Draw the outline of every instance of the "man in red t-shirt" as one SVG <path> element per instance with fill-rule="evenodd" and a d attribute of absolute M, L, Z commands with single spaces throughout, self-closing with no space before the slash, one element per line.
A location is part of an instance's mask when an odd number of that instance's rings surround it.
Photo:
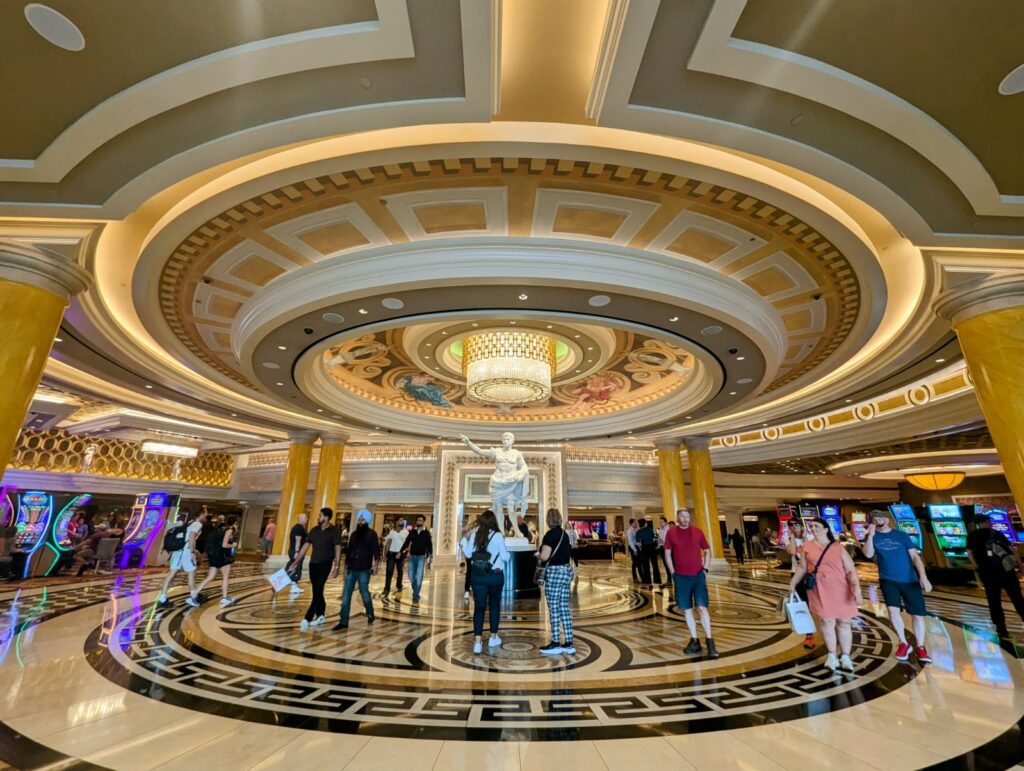
<path fill-rule="evenodd" d="M 709 600 L 706 581 L 711 555 L 710 547 L 703 532 L 691 524 L 690 512 L 683 507 L 676 511 L 677 527 L 669 529 L 664 546 L 666 563 L 673 575 L 677 607 L 683 609 L 691 638 L 684 650 L 685 654 L 698 655 L 702 652 L 701 644 L 698 638 L 693 609 L 696 604 L 705 636 L 708 657 L 717 658 L 719 654 L 713 642 L 708 604 Z"/>

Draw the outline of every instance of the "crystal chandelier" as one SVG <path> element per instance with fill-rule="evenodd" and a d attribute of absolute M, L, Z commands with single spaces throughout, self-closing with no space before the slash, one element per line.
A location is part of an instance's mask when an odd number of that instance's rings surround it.
<path fill-rule="evenodd" d="M 510 330 L 485 332 L 465 338 L 463 358 L 463 373 L 466 377 L 468 394 L 476 400 L 489 404 L 520 406 L 544 401 L 551 396 L 551 380 L 556 361 L 556 344 L 554 339 L 533 331 Z"/>

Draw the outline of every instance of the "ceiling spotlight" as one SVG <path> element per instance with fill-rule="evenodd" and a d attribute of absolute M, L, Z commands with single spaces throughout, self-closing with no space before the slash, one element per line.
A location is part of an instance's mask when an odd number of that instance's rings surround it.
<path fill-rule="evenodd" d="M 431 357 L 429 355 L 425 355 L 424 358 L 429 360 Z"/>
<path fill-rule="evenodd" d="M 63 339 L 59 337 L 55 337 L 54 340 L 55 343 L 62 343 L 63 341 Z"/>
<path fill-rule="evenodd" d="M 753 382 L 752 378 L 743 378 L 736 380 L 737 384 L 748 384 L 752 382 Z"/>
<path fill-rule="evenodd" d="M 852 399 L 847 399 L 846 398 L 845 403 L 852 403 Z"/>
<path fill-rule="evenodd" d="M 284 351 L 287 350 L 287 347 L 283 345 L 279 345 L 278 347 L 277 345 L 278 350 Z"/>
<path fill-rule="evenodd" d="M 237 413 L 230 413 L 230 416 L 233 417 L 237 417 Z"/>
<path fill-rule="evenodd" d="M 678 316 L 673 316 L 669 318 L 670 323 L 671 322 L 676 322 L 680 319 L 679 318 Z"/>
<path fill-rule="evenodd" d="M 700 333 L 705 336 L 711 336 L 719 334 L 723 331 L 723 327 L 716 325 L 712 325 L 702 329 Z"/>
<path fill-rule="evenodd" d="M 607 305 L 611 302 L 611 298 L 606 295 L 596 295 L 588 298 L 588 304 L 594 307 L 602 307 Z"/>
<path fill-rule="evenodd" d="M 580 369 L 576 369 L 575 372 L 577 374 L 581 372 L 581 370 Z"/>
<path fill-rule="evenodd" d="M 737 392 L 733 391 L 729 392 L 729 395 L 736 395 Z"/>
<path fill-rule="evenodd" d="M 329 312 L 322 315 L 323 320 L 329 323 L 335 324 L 339 324 L 344 322 L 345 320 L 344 316 L 333 312 Z"/>
<path fill-rule="evenodd" d="M 447 330 L 443 330 L 441 334 L 445 336 L 448 335 L 448 331 Z"/>
<path fill-rule="evenodd" d="M 744 361 L 746 357 L 742 356 L 737 356 L 736 359 L 738 361 Z"/>
<path fill-rule="evenodd" d="M 382 306 L 390 310 L 398 310 L 404 308 L 405 304 L 401 299 L 391 297 L 382 299 L 381 304 Z"/>
<path fill-rule="evenodd" d="M 945 358 L 938 358 L 934 360 L 937 363 L 943 363 L 946 361 Z"/>
<path fill-rule="evenodd" d="M 380 430 L 380 426 L 373 426 L 374 430 Z"/>
<path fill-rule="evenodd" d="M 761 426 L 765 427 L 769 425 L 767 422 L 765 422 L 761 424 L 763 425 Z"/>
<path fill-rule="evenodd" d="M 510 325 L 515 325 L 518 323 L 515 321 L 509 321 Z"/>
<path fill-rule="evenodd" d="M 428 342 L 426 344 L 427 347 L 432 347 L 432 343 Z"/>
<path fill-rule="evenodd" d="M 686 416 L 685 419 L 688 420 L 692 419 L 692 416 Z"/>
<path fill-rule="evenodd" d="M 319 413 L 322 413 L 323 411 L 323 409 L 322 408 L 318 408 L 316 411 Z"/>
<path fill-rule="evenodd" d="M 275 370 L 280 368 L 280 365 L 274 362 L 268 362 L 263 362 L 262 366 L 268 369 Z"/>
<path fill-rule="evenodd" d="M 524 293 L 518 296 L 519 300 L 526 300 L 528 299 L 528 295 Z"/>
<path fill-rule="evenodd" d="M 364 315 L 368 314 L 368 311 L 366 309 L 361 308 L 357 310 L 360 315 Z"/>
<path fill-rule="evenodd" d="M 588 351 L 592 351 L 593 349 L 593 347 L 592 346 L 588 346 L 587 349 Z"/>
<path fill-rule="evenodd" d="M 151 390 L 154 387 L 150 384 L 145 384 L 144 387 Z"/>
<path fill-rule="evenodd" d="M 582 336 L 579 334 L 575 334 L 574 337 L 574 339 L 578 339 Z"/>
<path fill-rule="evenodd" d="M 277 382 L 276 385 L 278 386 L 282 386 L 285 384 L 282 382 Z"/>
<path fill-rule="evenodd" d="M 546 329 L 553 329 L 553 325 L 549 325 L 551 324 L 547 325 L 546 324 Z"/>
<path fill-rule="evenodd" d="M 479 326 L 479 324 L 475 322 L 470 325 L 475 328 Z"/>

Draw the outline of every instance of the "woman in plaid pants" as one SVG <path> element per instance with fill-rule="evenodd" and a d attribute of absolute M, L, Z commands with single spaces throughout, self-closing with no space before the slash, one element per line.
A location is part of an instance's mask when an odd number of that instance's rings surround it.
<path fill-rule="evenodd" d="M 540 561 L 547 565 L 544 587 L 544 591 L 548 606 L 552 631 L 552 641 L 547 645 L 540 647 L 540 653 L 548 655 L 555 655 L 563 653 L 574 654 L 572 621 L 569 603 L 569 592 L 573 576 L 573 570 L 570 564 L 572 553 L 570 540 L 566 532 L 562 527 L 562 517 L 558 509 L 553 508 L 548 510 L 546 515 L 547 531 L 543 539 L 540 554 Z M 564 643 L 560 643 L 561 636 L 560 631 L 564 633 Z"/>

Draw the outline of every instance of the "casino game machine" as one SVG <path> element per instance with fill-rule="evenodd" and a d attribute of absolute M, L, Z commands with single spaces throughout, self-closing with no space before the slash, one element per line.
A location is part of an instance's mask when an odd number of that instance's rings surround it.
<path fill-rule="evenodd" d="M 967 552 L 967 530 L 958 504 L 927 504 L 926 508 L 930 519 L 931 532 L 926 534 L 925 545 L 926 562 L 931 558 L 939 568 L 970 568 L 971 564 Z"/>
<path fill-rule="evenodd" d="M 15 499 L 17 488 L 10 485 L 0 486 L 0 527 L 6 527 L 14 521 L 16 513 Z"/>
<path fill-rule="evenodd" d="M 850 513 L 850 527 L 855 539 L 862 547 L 867 534 L 868 524 L 868 516 L 866 512 L 860 511 L 855 511 Z"/>
<path fill-rule="evenodd" d="M 790 534 L 788 524 L 797 514 L 795 507 L 785 504 L 777 506 L 776 510 L 778 521 L 778 536 L 774 546 L 785 548 L 789 540 Z"/>
<path fill-rule="evenodd" d="M 68 530 L 68 526 L 75 514 L 91 500 L 91 494 L 82 494 L 75 497 L 55 516 L 51 518 L 51 524 L 48 529 L 42 546 L 36 550 L 29 562 L 27 575 L 36 576 L 48 576 L 56 574 L 62 561 L 72 548 L 72 542 Z"/>
<path fill-rule="evenodd" d="M 992 530 L 1001 533 L 1012 543 L 1016 542 L 1017 538 L 1012 527 L 1009 515 L 1007 511 L 996 508 L 992 508 L 979 512 L 979 505 L 975 503 L 975 512 L 985 514 L 990 518 Z"/>
<path fill-rule="evenodd" d="M 43 545 L 53 512 L 54 505 L 53 496 L 42 491 L 29 491 L 18 495 L 18 510 L 15 526 L 17 530 L 14 549 L 25 555 L 24 577 L 29 577 L 29 571 L 34 553 Z"/>
<path fill-rule="evenodd" d="M 164 492 L 154 492 L 137 496 L 125 532 L 119 566 L 123 569 L 131 565 L 141 567 L 155 565 L 161 550 L 153 548 L 167 521 L 175 519 L 180 503 L 180 496 L 168 494 Z"/>
<path fill-rule="evenodd" d="M 820 517 L 820 513 L 817 505 L 809 504 L 801 504 L 799 507 L 799 512 L 805 528 L 805 533 L 809 521 Z"/>
<path fill-rule="evenodd" d="M 896 525 L 897 529 L 910 535 L 917 548 L 923 555 L 924 551 L 924 543 L 921 526 L 914 511 L 913 507 L 907 504 L 890 504 L 889 509 L 896 521 Z"/>
<path fill-rule="evenodd" d="M 840 506 L 833 504 L 823 504 L 820 508 L 820 515 L 828 524 L 832 532 L 834 537 L 838 538 L 844 531 Z"/>

